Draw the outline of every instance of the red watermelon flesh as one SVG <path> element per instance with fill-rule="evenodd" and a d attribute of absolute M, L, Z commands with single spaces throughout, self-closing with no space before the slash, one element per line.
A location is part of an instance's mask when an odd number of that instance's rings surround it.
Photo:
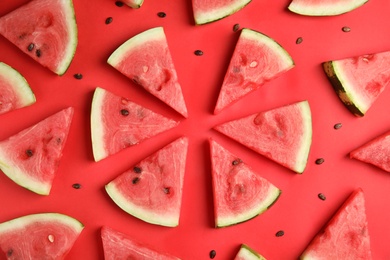
<path fill-rule="evenodd" d="M 179 260 L 179 258 L 170 255 L 164 252 L 157 251 L 148 245 L 142 243 L 130 236 L 121 232 L 115 230 L 107 226 L 103 226 L 101 230 L 101 236 L 103 244 L 104 254 L 104 259 L 108 260 L 115 259 L 121 259 L 144 260 L 148 259 L 153 260 Z"/>
<path fill-rule="evenodd" d="M 132 8 L 140 8 L 142 6 L 143 2 L 143 0 L 123 0 L 121 1 Z"/>
<path fill-rule="evenodd" d="M 48 68 L 59 75 L 64 74 L 72 61 L 77 45 L 77 28 L 72 0 L 33 0 L 0 18 L 0 33 L 24 52 L 42 65 Z"/>
<path fill-rule="evenodd" d="M 149 223 L 171 227 L 176 227 L 179 223 L 183 183 L 185 170 L 188 142 L 187 137 L 182 137 L 173 142 L 141 161 L 132 168 L 122 174 L 106 185 L 106 191 L 114 202 L 125 211 L 130 214 Z"/>
<path fill-rule="evenodd" d="M 249 29 L 243 28 L 237 43 L 223 82 L 214 112 L 216 114 L 226 107 L 230 105 L 264 85 L 266 82 L 278 77 L 294 67 L 294 63 L 291 57 L 283 47 L 269 37 L 259 32 Z"/>
<path fill-rule="evenodd" d="M 96 88 L 93 99 L 91 114 L 91 128 L 93 151 L 95 161 L 98 161 L 118 152 L 130 146 L 135 145 L 144 140 L 177 126 L 178 122 L 167 118 L 148 109 L 125 98 L 114 94 L 102 88 Z"/>
<path fill-rule="evenodd" d="M 10 260 L 27 259 L 34 259 L 57 260 L 64 259 L 71 249 L 82 231 L 84 227 L 79 221 L 69 216 L 57 213 L 42 213 L 24 216 L 0 224 L 0 246 L 6 258 Z"/>
<path fill-rule="evenodd" d="M 311 114 L 309 104 L 306 100 L 299 102 L 248 116 L 219 125 L 215 129 L 220 132 L 274 161 L 298 173 L 302 173 L 306 166 L 311 144 L 312 133 Z"/>
<path fill-rule="evenodd" d="M 188 115 L 187 109 L 170 52 L 165 34 L 162 27 L 157 27 L 145 31 L 129 39 L 114 51 L 108 59 L 108 63 L 123 74 L 174 109 L 185 117 L 189 116 Z"/>
<path fill-rule="evenodd" d="M 0 169 L 12 180 L 19 185 L 38 194 L 45 195 L 49 194 L 62 154 L 63 149 L 67 138 L 74 111 L 73 107 L 69 107 L 14 135 L 0 142 Z"/>
<path fill-rule="evenodd" d="M 365 210 L 365 202 L 363 190 L 360 188 L 353 192 L 327 224 L 324 228 L 311 242 L 301 256 L 301 259 L 332 259 L 355 260 L 357 259 L 366 260 L 372 259 L 370 244 L 370 238 L 368 232 L 368 225 Z"/>
<path fill-rule="evenodd" d="M 354 150 L 350 153 L 350 157 L 359 160 L 376 166 L 390 173 L 390 131 L 380 136 L 377 137 L 358 148 Z"/>
<path fill-rule="evenodd" d="M 35 96 L 24 77 L 17 71 L 8 65 L 0 61 L 0 114 L 1 114 L 20 108 L 31 105 L 36 102 Z"/>
<path fill-rule="evenodd" d="M 212 1 L 208 0 L 192 0 L 192 4 L 195 23 L 199 25 L 212 22 L 221 19 L 230 15 L 238 11 L 244 7 L 252 1 L 250 0 L 228 0 L 230 1 L 222 0 L 216 0 Z"/>
<path fill-rule="evenodd" d="M 303 15 L 314 16 L 327 16 L 338 15 L 349 12 L 365 4 L 369 0 L 293 0 L 288 7 L 289 10 L 295 13 Z"/>
<path fill-rule="evenodd" d="M 262 178 L 259 174 L 255 172 L 238 157 L 224 148 L 214 140 L 210 140 L 212 168 L 212 176 L 214 203 L 215 227 L 224 227 L 246 221 L 253 218 L 267 210 L 279 197 L 281 191 L 266 179 Z"/>
<path fill-rule="evenodd" d="M 390 65 L 390 51 L 384 52 L 357 56 L 355 57 L 325 62 L 323 65 L 325 71 L 333 87 L 341 100 L 351 112 L 357 116 L 364 116 L 367 111 L 373 104 L 384 90 L 390 81 L 390 71 L 387 69 Z"/>

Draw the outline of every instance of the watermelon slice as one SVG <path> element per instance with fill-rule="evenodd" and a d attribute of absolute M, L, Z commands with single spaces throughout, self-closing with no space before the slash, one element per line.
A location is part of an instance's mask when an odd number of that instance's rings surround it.
<path fill-rule="evenodd" d="M 206 0 L 192 0 L 192 4 L 195 23 L 198 25 L 209 23 L 224 18 L 233 14 L 245 7 L 245 6 L 251 2 L 251 0 L 216 0 L 212 1 Z"/>
<path fill-rule="evenodd" d="M 170 255 L 164 252 L 160 252 L 152 248 L 148 245 L 139 242 L 135 239 L 126 234 L 115 230 L 107 226 L 103 226 L 101 230 L 101 236 L 103 244 L 104 254 L 104 259 L 136 259 L 171 260 L 179 260 L 179 258 Z"/>
<path fill-rule="evenodd" d="M 91 114 L 91 131 L 93 151 L 95 161 L 98 161 L 118 152 L 127 147 L 135 145 L 144 140 L 177 126 L 178 122 L 167 118 L 129 100 L 123 97 L 118 96 L 102 88 L 96 88 L 93 98 Z"/>
<path fill-rule="evenodd" d="M 188 138 L 182 137 L 171 143 L 140 162 L 131 169 L 123 173 L 115 179 L 106 185 L 106 191 L 114 202 L 125 211 L 130 214 L 149 223 L 165 226 L 172 227 L 178 226 L 179 222 L 181 205 L 182 191 L 186 161 L 188 142 Z"/>
<path fill-rule="evenodd" d="M 390 71 L 387 69 L 390 65 L 390 51 L 364 55 L 343 59 L 325 62 L 323 64 L 323 68 L 333 87 L 341 100 L 352 113 L 357 116 L 364 116 L 367 111 L 383 91 L 390 81 Z"/>
<path fill-rule="evenodd" d="M 19 185 L 38 194 L 45 195 L 49 194 L 62 154 L 63 149 L 67 138 L 74 110 L 71 106 L 14 135 L 5 140 L 0 141 L 0 169 L 12 180 Z"/>
<path fill-rule="evenodd" d="M 20 108 L 28 106 L 36 102 L 35 96 L 25 78 L 17 71 L 8 65 L 0 61 L 0 114 L 1 114 Z"/>
<path fill-rule="evenodd" d="M 138 9 L 139 8 L 142 6 L 144 0 L 122 0 L 123 3 L 131 7 L 132 8 Z"/>
<path fill-rule="evenodd" d="M 369 0 L 293 0 L 288 7 L 289 10 L 295 13 L 303 15 L 314 16 L 331 16 L 338 15 L 349 12 L 365 4 Z"/>
<path fill-rule="evenodd" d="M 241 32 L 222 85 L 215 109 L 214 114 L 218 113 L 223 109 L 259 88 L 267 82 L 281 75 L 295 66 L 291 56 L 279 44 L 269 37 L 259 32 L 249 29 L 244 28 Z"/>
<path fill-rule="evenodd" d="M 302 173 L 306 166 L 311 144 L 312 133 L 311 114 L 309 104 L 306 100 L 267 111 L 255 114 L 219 125 L 215 129 L 220 132 L 274 161 L 298 173 Z"/>
<path fill-rule="evenodd" d="M 210 141 L 212 168 L 212 177 L 214 201 L 214 205 L 215 223 L 216 227 L 224 227 L 246 221 L 253 218 L 267 210 L 279 198 L 281 191 L 267 180 L 260 176 L 235 155 L 231 153 L 213 140 Z"/>
<path fill-rule="evenodd" d="M 69 216 L 57 213 L 42 213 L 23 216 L 0 224 L 0 246 L 5 255 L 8 259 L 64 259 L 71 249 L 82 231 L 84 227 L 79 221 Z"/>
<path fill-rule="evenodd" d="M 0 34 L 2 35 L 35 60 L 42 65 L 48 68 L 58 75 L 63 75 L 69 66 L 76 50 L 77 42 L 77 28 L 72 0 L 33 0 L 0 18 Z"/>
<path fill-rule="evenodd" d="M 364 194 L 362 189 L 359 188 L 353 192 L 327 224 L 321 232 L 315 236 L 301 256 L 301 259 L 338 259 L 349 260 L 362 259 L 367 260 L 372 259 L 370 245 L 370 240 L 368 232 L 368 224 L 366 219 Z"/>
<path fill-rule="evenodd" d="M 350 157 L 359 160 L 376 166 L 390 173 L 390 131 L 389 131 L 377 137 L 358 148 L 354 150 L 350 153 Z"/>
<path fill-rule="evenodd" d="M 144 88 L 153 95 L 161 100 L 187 118 L 188 114 L 184 99 L 170 52 L 168 46 L 166 36 L 162 27 L 157 27 L 145 31 L 129 39 L 113 52 L 109 58 L 108 63 L 120 72 Z"/>
<path fill-rule="evenodd" d="M 254 250 L 248 246 L 244 244 L 242 244 L 241 247 L 234 260 L 266 260 L 266 258 L 265 258 Z"/>

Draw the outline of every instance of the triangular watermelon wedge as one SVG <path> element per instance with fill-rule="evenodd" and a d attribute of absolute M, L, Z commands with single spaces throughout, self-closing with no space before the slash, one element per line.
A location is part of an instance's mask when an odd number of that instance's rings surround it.
<path fill-rule="evenodd" d="M 65 256 L 69 253 L 84 227 L 82 223 L 75 219 L 66 215 L 57 213 L 40 213 L 38 214 L 27 215 L 0 224 L 0 246 L 7 259 L 65 259 Z"/>
<path fill-rule="evenodd" d="M 122 0 L 123 3 L 131 7 L 132 8 L 137 9 L 141 7 L 144 1 L 145 0 Z"/>
<path fill-rule="evenodd" d="M 267 111 L 258 113 L 239 119 L 228 122 L 215 127 L 216 130 L 222 133 L 274 161 L 298 173 L 302 173 L 306 166 L 311 144 L 312 132 L 311 113 L 308 101 L 302 101 L 296 103 L 277 108 Z"/>
<path fill-rule="evenodd" d="M 107 62 L 116 69 L 165 103 L 187 118 L 188 114 L 181 88 L 169 49 L 165 33 L 163 27 L 157 27 L 145 31 L 129 39 L 114 51 L 109 58 Z"/>
<path fill-rule="evenodd" d="M 7 139 L 0 142 L 0 169 L 12 180 L 19 185 L 36 193 L 42 195 L 48 195 L 50 191 L 55 174 L 59 165 L 60 160 L 62 156 L 62 152 L 66 142 L 74 111 L 73 107 L 69 107 L 12 136 Z"/>
<path fill-rule="evenodd" d="M 140 259 L 173 260 L 179 260 L 179 258 L 175 257 L 164 252 L 158 251 L 150 246 L 145 244 L 138 241 L 134 238 L 129 235 L 123 233 L 113 229 L 107 226 L 103 226 L 101 230 L 101 236 L 103 245 L 104 253 L 104 259 Z"/>
<path fill-rule="evenodd" d="M 238 157 L 224 148 L 214 140 L 210 140 L 211 157 L 212 165 L 212 177 L 214 204 L 215 227 L 225 227 L 243 222 L 253 218 L 267 210 L 279 197 L 281 192 L 278 188 L 255 172 Z"/>
<path fill-rule="evenodd" d="M 162 148 L 153 154 L 141 161 L 132 168 L 122 174 L 105 186 L 107 192 L 113 201 L 121 208 L 128 213 L 148 223 L 171 227 L 178 226 L 179 222 L 182 196 L 182 191 L 185 169 L 188 145 L 188 138 L 182 137 Z"/>
<path fill-rule="evenodd" d="M 216 21 L 231 15 L 235 13 L 243 8 L 252 1 L 250 0 L 228 0 L 230 1 L 222 0 L 211 1 L 207 0 L 192 0 L 192 4 L 195 23 L 198 25 L 204 24 Z"/>
<path fill-rule="evenodd" d="M 338 15 L 349 12 L 365 4 L 369 0 L 320 0 L 322 1 L 314 0 L 292 0 L 288 8 L 292 12 L 302 15 L 313 16 L 331 16 Z"/>
<path fill-rule="evenodd" d="M 363 190 L 358 187 L 349 197 L 326 225 L 321 232 L 317 234 L 307 247 L 299 259 L 351 259 L 361 259 L 368 260 L 372 259 L 370 244 L 370 239 L 368 231 L 368 225 L 365 210 L 365 202 Z"/>
<path fill-rule="evenodd" d="M 72 0 L 33 0 L 0 18 L 0 34 L 14 44 L 21 50 L 42 65 L 48 68 L 59 75 L 64 74 L 72 61 L 77 45 L 77 28 Z"/>
<path fill-rule="evenodd" d="M 249 29 L 244 28 L 241 32 L 224 79 L 217 102 L 214 112 L 215 115 L 223 109 L 259 88 L 268 81 L 274 79 L 291 69 L 295 66 L 291 57 L 285 49 L 271 38 L 259 32 Z"/>
<path fill-rule="evenodd" d="M 354 57 L 324 62 L 323 67 L 326 74 L 337 94 L 346 107 L 356 116 L 364 116 L 367 111 L 373 104 L 384 90 L 390 81 L 390 72 L 388 68 L 390 65 L 390 51 L 363 55 Z"/>
<path fill-rule="evenodd" d="M 170 129 L 178 125 L 178 122 L 163 116 L 125 98 L 114 94 L 104 89 L 98 87 L 95 91 L 92 102 L 91 117 L 91 132 L 93 153 L 95 161 L 101 160 L 122 150 Z"/>
<path fill-rule="evenodd" d="M 354 150 L 350 153 L 350 157 L 373 165 L 378 167 L 390 173 L 390 130 Z"/>
<path fill-rule="evenodd" d="M 243 244 L 242 244 L 239 251 L 238 252 L 234 259 L 235 260 L 266 260 L 266 258 L 265 258 L 253 249 L 248 246 L 249 245 Z"/>
<path fill-rule="evenodd" d="M 17 71 L 8 65 L 0 61 L 0 114 L 6 113 L 16 109 L 28 106 L 36 102 L 35 96 L 25 78 Z"/>

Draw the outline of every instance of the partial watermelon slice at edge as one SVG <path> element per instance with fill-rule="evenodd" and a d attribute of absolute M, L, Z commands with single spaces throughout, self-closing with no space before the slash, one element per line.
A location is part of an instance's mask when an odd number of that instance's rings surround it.
<path fill-rule="evenodd" d="M 242 244 L 234 260 L 266 260 L 265 258 L 253 249 L 247 245 L 246 244 Z"/>
<path fill-rule="evenodd" d="M 288 8 L 292 12 L 302 15 L 313 16 L 333 16 L 343 14 L 351 11 L 363 5 L 369 1 L 367 0 L 342 0 L 344 1 L 336 0 L 325 0 L 321 1 L 313 0 L 292 0 Z"/>
<path fill-rule="evenodd" d="M 132 8 L 137 9 L 141 7 L 144 1 L 145 0 L 123 0 L 121 1 L 127 5 Z"/>

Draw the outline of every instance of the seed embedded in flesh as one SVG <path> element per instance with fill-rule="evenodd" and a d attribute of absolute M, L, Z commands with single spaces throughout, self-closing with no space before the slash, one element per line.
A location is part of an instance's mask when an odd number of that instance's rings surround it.
<path fill-rule="evenodd" d="M 214 259 L 216 255 L 216 251 L 215 250 L 211 250 L 209 254 L 210 258 L 210 259 Z"/>
<path fill-rule="evenodd" d="M 284 231 L 283 230 L 279 230 L 275 235 L 278 237 L 280 237 L 284 235 Z"/>
<path fill-rule="evenodd" d="M 29 50 L 27 51 L 32 51 L 33 50 L 35 46 L 34 43 L 31 43 L 29 44 L 27 49 Z"/>
<path fill-rule="evenodd" d="M 232 165 L 236 166 L 237 165 L 243 161 L 241 159 L 237 159 L 233 161 L 232 160 Z"/>
<path fill-rule="evenodd" d="M 133 184 L 137 184 L 140 180 L 140 178 L 136 177 L 134 178 L 133 178 L 132 182 Z"/>
<path fill-rule="evenodd" d="M 133 169 L 134 172 L 137 173 L 141 173 L 142 171 L 143 170 L 139 167 L 135 166 Z"/>
<path fill-rule="evenodd" d="M 28 157 L 32 157 L 33 155 L 33 151 L 30 149 L 28 149 L 26 150 L 26 154 Z"/>
<path fill-rule="evenodd" d="M 168 187 L 164 187 L 164 189 L 163 189 L 165 194 L 170 194 L 170 188 Z"/>
<path fill-rule="evenodd" d="M 324 159 L 323 158 L 319 158 L 314 162 L 318 165 L 323 164 L 324 163 Z"/>
<path fill-rule="evenodd" d="M 124 116 L 128 116 L 129 115 L 129 111 L 127 109 L 123 109 L 119 112 Z"/>
<path fill-rule="evenodd" d="M 7 251 L 7 255 L 8 257 L 12 256 L 13 252 L 13 249 L 11 248 Z"/>
<path fill-rule="evenodd" d="M 48 237 L 48 239 L 52 244 L 54 241 L 54 236 L 50 234 Z"/>
<path fill-rule="evenodd" d="M 166 17 L 166 13 L 164 12 L 159 12 L 158 11 L 157 16 L 161 18 L 165 18 Z"/>
<path fill-rule="evenodd" d="M 36 51 L 36 55 L 37 57 L 41 57 L 42 54 L 40 49 L 37 49 Z"/>

